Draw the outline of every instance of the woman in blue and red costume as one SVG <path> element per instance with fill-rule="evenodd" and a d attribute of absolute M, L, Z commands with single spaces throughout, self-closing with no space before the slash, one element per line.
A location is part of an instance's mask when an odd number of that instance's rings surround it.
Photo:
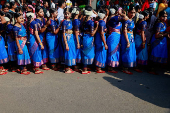
<path fill-rule="evenodd" d="M 81 56 L 80 41 L 81 33 L 80 29 L 81 31 L 80 26 L 80 19 L 78 18 L 79 16 L 79 8 L 77 7 L 73 7 L 72 12 L 72 17 L 74 20 L 73 19 L 73 24 L 74 38 L 76 49 L 76 61 L 77 65 L 76 65 L 74 70 L 79 72 L 78 64 L 82 63 L 81 62 Z"/>
<path fill-rule="evenodd" d="M 150 59 L 151 59 L 153 65 L 152 66 L 152 70 L 148 73 L 155 74 L 159 74 L 155 72 L 154 68 L 158 63 L 161 64 L 166 64 L 168 59 L 167 41 L 167 38 L 170 38 L 169 34 L 170 33 L 166 32 L 166 27 L 167 29 L 166 23 L 165 23 L 167 19 L 167 12 L 163 10 L 163 12 L 162 10 L 159 14 L 159 18 L 155 25 L 156 31 L 153 36 L 151 42 L 151 55 Z"/>
<path fill-rule="evenodd" d="M 19 13 L 15 13 L 14 18 L 15 18 L 15 22 L 16 22 L 13 28 L 14 35 L 16 42 L 17 58 L 17 64 L 20 66 L 21 74 L 24 74 L 27 75 L 31 73 L 27 71 L 26 66 L 27 65 L 31 63 L 31 62 L 28 50 L 26 43 L 27 39 L 27 33 L 25 27 L 22 25 L 24 22 L 23 16 Z"/>
<path fill-rule="evenodd" d="M 18 71 L 16 67 L 17 56 L 16 52 L 15 43 L 15 39 L 13 35 L 13 31 L 12 18 L 13 18 L 12 14 L 8 12 L 7 14 L 6 12 L 6 17 L 5 18 L 7 19 L 6 28 L 6 34 L 8 49 L 8 55 L 11 67 L 11 71 L 14 72 Z"/>
<path fill-rule="evenodd" d="M 99 22 L 98 30 L 95 37 L 95 58 L 96 72 L 99 73 L 105 73 L 105 71 L 102 71 L 101 68 L 104 68 L 106 63 L 107 51 L 108 47 L 106 43 L 106 34 L 105 36 L 106 32 L 105 34 L 106 30 L 107 30 L 105 21 L 103 20 L 106 16 L 106 11 L 104 10 L 100 10 L 98 14 Z"/>
<path fill-rule="evenodd" d="M 91 19 L 92 13 L 93 15 L 92 7 L 88 6 L 86 6 L 84 11 L 85 19 L 83 25 L 84 29 L 83 30 L 84 34 L 82 40 L 82 63 L 84 64 L 84 68 L 82 72 L 82 74 L 88 74 L 92 72 L 88 71 L 87 70 L 87 65 L 92 65 L 94 60 L 95 53 L 94 42 L 94 36 L 97 31 L 98 27 L 98 23 L 99 24 L 97 21 L 96 25 L 97 23 L 95 30 L 94 27 L 94 23 Z"/>
<path fill-rule="evenodd" d="M 3 68 L 3 64 L 8 62 L 8 55 L 5 47 L 5 43 L 4 39 L 1 35 L 1 34 L 3 30 L 3 29 L 2 25 L 6 23 L 6 21 L 4 17 L 5 16 L 4 12 L 0 11 L 0 49 L 1 47 L 0 56 L 0 75 L 4 75 L 8 73 L 6 72 L 7 70 Z"/>
<path fill-rule="evenodd" d="M 147 24 L 146 19 L 150 18 L 149 17 L 149 13 L 147 11 L 144 11 L 139 15 L 139 19 L 136 25 L 136 32 L 135 39 L 135 43 L 137 58 L 137 67 L 133 69 L 138 72 L 142 72 L 139 68 L 139 66 L 146 66 L 148 61 L 148 53 L 146 40 L 145 33 L 146 28 Z"/>
<path fill-rule="evenodd" d="M 132 20 L 135 15 L 135 9 L 134 7 L 130 7 L 128 11 L 128 18 L 130 19 L 124 22 L 123 23 L 123 33 L 121 37 L 121 64 L 122 62 L 123 69 L 122 71 L 127 74 L 134 74 L 128 70 L 128 68 L 133 67 L 137 66 L 136 65 L 136 51 L 134 39 L 133 32 L 133 30 L 135 26 L 134 21 Z"/>
<path fill-rule="evenodd" d="M 70 20 L 71 16 L 71 10 L 72 12 L 71 8 L 66 8 L 64 11 L 64 18 L 65 18 L 62 24 L 63 41 L 64 49 L 64 58 L 66 67 L 65 69 L 65 73 L 74 73 L 74 71 L 69 67 L 71 66 L 75 66 L 76 64 L 76 48 L 74 40 L 72 28 L 73 28 L 72 21 Z"/>
<path fill-rule="evenodd" d="M 28 40 L 30 43 L 28 44 L 29 52 L 32 63 L 34 67 L 33 69 L 35 74 L 39 74 L 43 73 L 43 72 L 39 70 L 39 68 L 43 63 L 41 51 L 41 48 L 43 51 L 44 47 L 40 39 L 38 32 L 38 25 L 36 21 L 34 19 L 34 13 L 28 13 L 26 14 L 27 18 L 27 28 Z"/>
<path fill-rule="evenodd" d="M 116 11 L 115 16 L 111 17 L 107 24 L 108 24 L 108 29 L 109 35 L 107 39 L 108 52 L 107 53 L 107 65 L 109 66 L 108 68 L 108 72 L 115 73 L 119 73 L 116 71 L 112 69 L 119 66 L 120 49 L 120 39 L 121 35 L 120 34 L 122 26 L 122 21 L 127 21 L 128 19 L 128 18 L 124 13 L 123 15 L 122 10 L 117 4 L 114 8 Z"/>
<path fill-rule="evenodd" d="M 57 10 L 52 8 L 52 9 L 49 10 L 50 15 L 49 13 L 48 15 L 49 17 L 49 21 L 46 23 L 50 22 L 50 24 L 47 28 L 46 39 L 48 45 L 49 59 L 50 62 L 53 70 L 56 71 L 58 70 L 57 65 L 57 63 L 59 63 L 60 54 L 59 43 L 62 43 L 60 42 L 59 41 L 58 33 L 61 27 L 61 24 L 58 26 L 57 20 L 56 22 L 55 19 L 58 15 L 58 11 Z"/>
<path fill-rule="evenodd" d="M 42 50 L 41 51 L 43 63 L 42 68 L 44 70 L 49 70 L 49 69 L 46 64 L 48 61 L 48 53 L 49 55 L 48 50 L 46 43 L 46 39 L 45 36 L 46 36 L 45 32 L 47 27 L 48 27 L 49 24 L 47 23 L 45 18 L 42 17 L 44 17 L 44 13 L 42 8 L 38 6 L 39 7 L 36 7 L 35 11 L 36 13 L 36 17 L 38 17 L 34 20 L 37 22 L 39 31 L 39 36 L 42 43 L 43 43 L 44 49 Z"/>

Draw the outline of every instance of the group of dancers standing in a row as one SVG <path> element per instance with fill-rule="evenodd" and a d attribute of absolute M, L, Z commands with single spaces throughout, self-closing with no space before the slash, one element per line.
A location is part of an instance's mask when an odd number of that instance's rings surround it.
<path fill-rule="evenodd" d="M 0 21 L 0 75 L 7 74 L 7 69 L 3 68 L 4 63 L 10 62 L 11 68 L 13 72 L 18 70 L 16 65 L 18 65 L 21 74 L 25 74 L 26 75 L 30 74 L 26 67 L 28 64 L 32 64 L 35 74 L 44 73 L 38 69 L 41 67 L 44 70 L 49 70 L 46 64 L 49 63 L 51 64 L 51 68 L 56 71 L 59 69 L 61 61 L 65 63 L 65 73 L 73 73 L 80 70 L 80 64 L 82 64 L 81 74 L 89 74 L 88 65 L 96 65 L 96 73 L 106 73 L 102 68 L 108 67 L 108 72 L 115 73 L 118 72 L 114 69 L 119 66 L 123 67 L 123 72 L 129 74 L 134 74 L 127 69 L 133 67 L 135 71 L 142 72 L 137 66 L 148 66 L 148 60 L 152 61 L 152 64 L 159 63 L 167 63 L 168 54 L 167 45 L 167 39 L 169 35 L 166 31 L 166 24 L 167 14 L 164 10 L 159 13 L 159 18 L 154 28 L 154 32 L 153 36 L 151 40 L 151 51 L 148 56 L 147 42 L 146 41 L 145 32 L 147 24 L 146 20 L 150 17 L 148 11 L 144 11 L 139 15 L 139 19 L 135 27 L 133 19 L 135 15 L 135 7 L 130 7 L 127 14 L 123 13 L 120 7 L 109 8 L 110 15 L 103 9 L 99 10 L 97 18 L 92 18 L 93 11 L 90 6 L 86 6 L 82 14 L 78 7 L 68 8 L 64 8 L 64 20 L 59 23 L 56 20 L 58 13 L 56 9 L 49 9 L 49 19 L 42 18 L 44 17 L 44 13 L 42 8 L 38 6 L 35 10 L 36 14 L 36 18 L 34 18 L 35 14 L 29 11 L 26 15 L 26 19 L 23 18 L 23 14 L 17 12 L 13 16 L 9 13 L 4 14 L 1 10 Z M 5 40 L 7 43 L 8 48 L 5 47 Z M 14 18 L 15 23 L 11 24 Z M 134 34 L 134 28 L 136 29 Z M 5 35 L 1 34 L 5 33 Z"/>

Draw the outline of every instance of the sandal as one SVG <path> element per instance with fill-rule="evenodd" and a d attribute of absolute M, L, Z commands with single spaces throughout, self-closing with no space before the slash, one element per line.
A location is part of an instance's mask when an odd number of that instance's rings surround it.
<path fill-rule="evenodd" d="M 73 69 L 67 68 L 65 69 L 65 73 L 70 74 L 76 72 L 72 70 Z M 69 73 L 69 71 L 70 71 L 70 72 Z"/>
<path fill-rule="evenodd" d="M 90 74 L 91 72 L 92 71 L 88 71 L 84 72 L 82 70 L 82 74 Z"/>
<path fill-rule="evenodd" d="M 52 70 L 56 71 L 60 70 L 58 68 L 57 69 L 55 65 L 50 65 L 52 66 Z"/>
<path fill-rule="evenodd" d="M 44 72 L 39 70 L 39 67 L 35 67 L 34 70 L 34 74 L 43 74 Z"/>
<path fill-rule="evenodd" d="M 105 73 L 105 71 L 101 70 L 97 70 L 96 73 Z"/>
<path fill-rule="evenodd" d="M 8 73 L 9 72 L 2 72 L 4 71 L 0 72 L 0 75 L 4 75 Z"/>
<path fill-rule="evenodd" d="M 159 74 L 153 71 L 150 71 L 147 73 L 155 75 L 159 75 Z"/>
<path fill-rule="evenodd" d="M 122 70 L 122 72 L 127 74 L 132 75 L 133 73 L 127 70 Z"/>
<path fill-rule="evenodd" d="M 49 70 L 51 69 L 46 66 L 46 65 L 42 65 L 42 69 L 45 70 Z"/>
<path fill-rule="evenodd" d="M 144 72 L 138 69 L 133 69 L 137 72 L 141 73 Z"/>
<path fill-rule="evenodd" d="M 31 73 L 26 70 L 28 69 L 23 69 L 22 71 L 21 69 L 21 74 L 28 75 Z"/>
<path fill-rule="evenodd" d="M 108 72 L 112 73 L 116 73 L 115 74 L 119 72 L 114 70 L 109 70 Z"/>

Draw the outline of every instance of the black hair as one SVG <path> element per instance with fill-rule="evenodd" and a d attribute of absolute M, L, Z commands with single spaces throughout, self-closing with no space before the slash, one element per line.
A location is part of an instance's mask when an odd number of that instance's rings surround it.
<path fill-rule="evenodd" d="M 38 13 L 42 8 L 39 6 L 35 8 L 35 12 Z"/>
<path fill-rule="evenodd" d="M 14 18 L 17 18 L 21 16 L 21 14 L 19 13 L 15 13 L 14 16 Z"/>
<path fill-rule="evenodd" d="M 65 14 L 67 11 L 71 13 L 72 11 L 72 9 L 70 8 L 65 8 L 64 11 Z"/>
<path fill-rule="evenodd" d="M 27 17 L 27 23 L 26 21 L 27 28 L 26 26 L 27 32 L 27 41 L 28 39 L 27 43 L 31 43 L 29 42 L 30 36 L 30 29 L 29 31 L 30 26 L 30 22 L 32 18 L 31 14 L 30 16 Z"/>
<path fill-rule="evenodd" d="M 14 2 L 10 2 L 10 10 L 15 4 L 15 2 L 13 1 Z"/>
<path fill-rule="evenodd" d="M 166 14 L 167 16 L 167 12 L 164 10 L 159 13 L 159 17 L 165 16 L 163 15 Z"/>
<path fill-rule="evenodd" d="M 168 2 L 168 7 L 170 7 L 170 2 Z"/>
<path fill-rule="evenodd" d="M 2 16 L 6 14 L 4 12 L 0 10 L 0 15 Z"/>
<path fill-rule="evenodd" d="M 61 7 L 64 2 L 65 4 L 65 1 L 64 0 L 60 0 L 58 3 L 58 6 Z"/>
<path fill-rule="evenodd" d="M 9 6 L 5 4 L 5 5 L 2 6 L 2 9 L 7 8 L 9 9 Z"/>
<path fill-rule="evenodd" d="M 22 8 L 21 7 L 17 7 L 16 9 L 15 7 L 15 11 L 16 13 L 22 11 Z"/>
<path fill-rule="evenodd" d="M 5 16 L 9 18 L 11 20 L 13 17 L 12 13 L 8 12 L 4 14 L 6 15 Z"/>
<path fill-rule="evenodd" d="M 141 6 L 139 5 L 138 4 L 135 8 L 135 9 L 137 13 L 140 8 L 141 10 Z"/>
<path fill-rule="evenodd" d="M 150 13 L 146 10 L 144 11 L 140 14 L 144 15 L 144 17 L 148 16 L 149 14 Z"/>
<path fill-rule="evenodd" d="M 50 14 L 55 12 L 58 11 L 54 8 L 51 8 L 49 11 Z"/>
<path fill-rule="evenodd" d="M 80 11 L 80 8 L 78 7 L 73 7 L 72 10 L 75 8 L 76 8 L 76 11 Z M 72 14 L 72 18 L 74 19 L 77 14 L 73 13 Z"/>
<path fill-rule="evenodd" d="M 46 2 L 48 3 L 49 2 L 45 0 L 44 2 L 43 0 L 43 5 L 47 3 Z"/>
<path fill-rule="evenodd" d="M 100 8 L 99 13 L 102 13 L 106 15 L 107 12 L 105 11 L 107 10 L 101 9 Z M 100 18 L 99 15 L 96 19 L 97 22 Z"/>
<path fill-rule="evenodd" d="M 30 5 L 32 5 L 32 0 L 27 0 L 27 3 Z"/>
<path fill-rule="evenodd" d="M 132 6 L 130 6 L 128 12 L 132 12 L 130 11 L 135 10 L 135 8 L 132 4 Z"/>
<path fill-rule="evenodd" d="M 27 7 L 32 10 L 31 12 L 33 12 L 33 9 L 32 7 Z"/>
<path fill-rule="evenodd" d="M 114 5 L 113 7 L 116 11 L 117 12 L 119 10 L 120 6 L 118 5 Z"/>

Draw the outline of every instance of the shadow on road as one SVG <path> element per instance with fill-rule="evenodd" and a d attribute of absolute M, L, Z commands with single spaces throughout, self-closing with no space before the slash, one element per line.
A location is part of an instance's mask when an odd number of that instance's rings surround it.
<path fill-rule="evenodd" d="M 151 75 L 147 73 L 138 73 L 132 72 L 135 74 L 131 75 L 128 75 L 121 72 L 117 74 L 107 73 L 112 76 L 108 77 L 108 76 L 103 77 L 104 79 L 114 86 L 122 90 L 134 95 L 134 96 L 139 98 L 143 100 L 158 106 L 165 108 L 170 108 L 170 78 L 169 76 L 164 74 L 158 75 Z"/>

